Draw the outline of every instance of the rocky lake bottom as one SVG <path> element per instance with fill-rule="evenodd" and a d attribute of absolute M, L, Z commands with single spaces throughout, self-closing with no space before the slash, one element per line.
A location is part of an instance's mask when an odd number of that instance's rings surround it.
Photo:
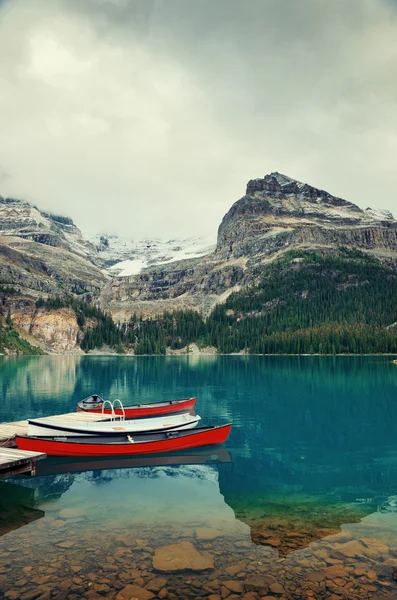
<path fill-rule="evenodd" d="M 81 599 L 115 598 L 122 600 L 160 598 L 174 600 L 206 597 L 211 600 L 244 598 L 248 600 L 263 598 L 267 600 L 282 599 L 397 598 L 397 592 L 397 515 L 393 513 L 374 513 L 352 525 L 331 528 L 332 515 L 327 513 L 328 526 L 321 529 L 303 521 L 292 523 L 275 514 L 260 520 L 253 518 L 251 527 L 229 515 L 211 515 L 204 520 L 196 515 L 175 521 L 165 512 L 163 521 L 151 514 L 145 521 L 116 513 L 105 518 L 102 512 L 79 503 L 66 504 L 56 500 L 49 500 L 36 508 L 43 516 L 29 525 L 22 526 L 0 538 L 0 590 L 8 600 Z"/>

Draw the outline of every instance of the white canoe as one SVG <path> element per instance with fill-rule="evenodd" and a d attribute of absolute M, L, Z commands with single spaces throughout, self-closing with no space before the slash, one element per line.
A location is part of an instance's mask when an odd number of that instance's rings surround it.
<path fill-rule="evenodd" d="M 174 415 L 166 415 L 162 417 L 145 418 L 133 420 L 119 420 L 92 422 L 87 421 L 81 422 L 65 422 L 54 420 L 50 417 L 31 420 L 28 420 L 28 436 L 43 437 L 59 436 L 66 437 L 82 436 L 93 435 L 93 436 L 115 434 L 115 435 L 135 433 L 140 432 L 155 432 L 190 429 L 194 428 L 200 420 L 200 416 L 193 414 L 185 413 Z"/>

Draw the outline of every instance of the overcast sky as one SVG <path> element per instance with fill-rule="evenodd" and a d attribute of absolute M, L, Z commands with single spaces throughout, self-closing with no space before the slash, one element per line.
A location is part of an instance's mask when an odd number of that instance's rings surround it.
<path fill-rule="evenodd" d="M 0 194 L 25 198 L 48 210 L 70 216 L 85 233 L 114 232 L 132 238 L 214 234 L 224 213 L 245 192 L 246 181 L 276 170 L 367 207 L 385 208 L 397 212 L 397 6 L 388 0 L 0 0 Z"/>

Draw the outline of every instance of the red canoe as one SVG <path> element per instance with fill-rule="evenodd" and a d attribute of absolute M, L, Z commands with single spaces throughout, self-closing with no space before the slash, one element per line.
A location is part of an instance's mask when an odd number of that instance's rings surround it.
<path fill-rule="evenodd" d="M 125 456 L 169 452 L 204 446 L 223 444 L 228 437 L 231 429 L 231 424 L 224 425 L 196 428 L 195 430 L 154 433 L 136 434 L 132 436 L 121 436 L 117 438 L 104 436 L 69 438 L 40 438 L 25 436 L 16 436 L 16 442 L 19 449 L 46 453 L 49 456 Z"/>
<path fill-rule="evenodd" d="M 116 415 L 125 414 L 125 419 L 133 419 L 143 417 L 169 414 L 190 411 L 194 406 L 196 402 L 196 398 L 190 398 L 188 399 L 176 400 L 154 403 L 141 404 L 126 406 L 122 407 L 121 403 L 113 408 Z M 99 395 L 92 395 L 78 403 L 77 410 L 79 411 L 108 414 L 112 415 L 112 408 L 106 408 L 111 402 L 103 400 Z M 102 408 L 105 402 L 105 409 Z"/>

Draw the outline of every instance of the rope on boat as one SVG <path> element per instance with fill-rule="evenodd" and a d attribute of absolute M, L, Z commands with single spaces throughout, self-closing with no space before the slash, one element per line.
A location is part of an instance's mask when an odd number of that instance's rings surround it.
<path fill-rule="evenodd" d="M 6 447 L 7 444 L 15 438 L 15 435 L 12 436 L 2 442 L 0 442 L 0 447 Z"/>
<path fill-rule="evenodd" d="M 127 435 L 127 438 L 129 442 L 133 444 L 134 443 L 135 443 L 133 439 L 130 435 Z"/>

